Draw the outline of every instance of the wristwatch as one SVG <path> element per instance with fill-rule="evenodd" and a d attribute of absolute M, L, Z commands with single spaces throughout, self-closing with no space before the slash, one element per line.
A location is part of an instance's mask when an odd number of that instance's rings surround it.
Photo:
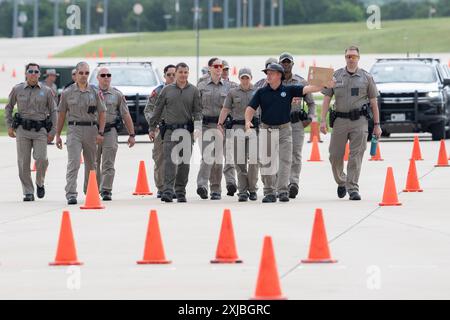
<path fill-rule="evenodd" d="M 380 123 L 374 123 L 374 126 L 380 126 Z"/>
<path fill-rule="evenodd" d="M 104 132 L 100 132 L 99 130 L 98 135 L 103 136 L 104 136 Z"/>
<path fill-rule="evenodd" d="M 135 134 L 129 134 L 130 135 L 128 136 L 133 138 L 137 135 Z"/>

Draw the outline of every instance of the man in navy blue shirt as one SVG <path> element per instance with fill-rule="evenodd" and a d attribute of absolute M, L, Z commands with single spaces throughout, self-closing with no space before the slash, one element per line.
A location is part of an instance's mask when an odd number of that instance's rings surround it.
<path fill-rule="evenodd" d="M 258 107 L 261 107 L 261 127 L 259 144 L 260 146 L 260 158 L 261 174 L 264 187 L 264 196 L 263 203 L 271 203 L 277 201 L 276 190 L 279 190 L 279 198 L 281 202 L 289 202 L 288 189 L 289 179 L 292 160 L 292 130 L 290 120 L 292 98 L 299 97 L 303 97 L 307 94 L 321 91 L 323 87 L 307 85 L 308 86 L 298 85 L 286 86 L 281 83 L 285 78 L 283 66 L 273 63 L 263 70 L 267 75 L 267 85 L 257 91 L 250 102 L 245 114 L 246 130 L 250 130 L 253 126 L 251 121 Z M 334 81 L 330 81 L 327 87 L 334 87 Z"/>

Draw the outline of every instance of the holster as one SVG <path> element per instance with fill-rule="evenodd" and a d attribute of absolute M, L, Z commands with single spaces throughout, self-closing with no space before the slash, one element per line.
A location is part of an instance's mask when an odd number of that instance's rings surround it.
<path fill-rule="evenodd" d="M 330 113 L 329 116 L 329 127 L 332 128 L 333 128 L 336 118 L 337 118 L 336 111 L 332 109 L 330 109 L 329 112 Z"/>

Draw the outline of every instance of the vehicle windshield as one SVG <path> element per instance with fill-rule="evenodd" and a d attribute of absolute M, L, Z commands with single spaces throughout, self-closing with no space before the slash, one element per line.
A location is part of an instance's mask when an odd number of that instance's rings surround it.
<path fill-rule="evenodd" d="M 137 86 L 148 87 L 157 86 L 158 84 L 157 80 L 151 68 L 119 67 L 108 67 L 112 75 L 112 80 L 111 84 L 113 87 L 128 86 Z M 96 76 L 98 71 L 98 67 L 94 72 L 94 74 L 90 81 L 92 85 L 93 84 L 97 84 L 97 80 Z"/>
<path fill-rule="evenodd" d="M 437 81 L 435 72 L 432 66 L 413 64 L 415 65 L 407 64 L 380 64 L 373 67 L 371 73 L 373 76 L 376 83 L 431 83 Z"/>

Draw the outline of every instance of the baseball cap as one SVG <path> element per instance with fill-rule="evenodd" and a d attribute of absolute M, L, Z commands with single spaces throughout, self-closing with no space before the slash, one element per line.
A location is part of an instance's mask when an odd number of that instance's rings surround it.
<path fill-rule="evenodd" d="M 252 73 L 250 68 L 246 67 L 239 69 L 239 78 L 242 78 L 244 76 L 249 76 L 247 77 L 252 78 Z"/>
<path fill-rule="evenodd" d="M 285 52 L 281 54 L 279 58 L 279 62 L 281 63 L 283 61 L 287 59 L 291 61 L 292 62 L 294 62 L 294 58 L 293 57 L 290 53 L 286 52 Z"/>

